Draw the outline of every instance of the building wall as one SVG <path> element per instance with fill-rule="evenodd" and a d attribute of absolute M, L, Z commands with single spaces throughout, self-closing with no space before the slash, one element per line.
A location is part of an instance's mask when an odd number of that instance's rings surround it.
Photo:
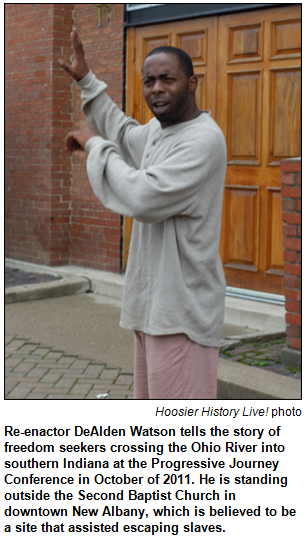
<path fill-rule="evenodd" d="M 301 158 L 282 160 L 281 168 L 283 223 L 283 234 L 284 256 L 285 265 L 284 266 L 286 320 L 287 346 L 289 349 L 301 351 Z"/>
<path fill-rule="evenodd" d="M 69 33 L 72 23 L 72 9 L 70 4 L 6 4 L 6 173 L 5 178 L 6 200 L 6 255 L 21 260 L 46 264 L 65 264 L 69 263 L 70 223 L 71 160 L 63 150 L 62 142 L 65 134 L 72 128 L 72 99 L 71 84 L 56 65 L 56 60 L 59 54 L 68 55 L 70 50 Z"/>
<path fill-rule="evenodd" d="M 58 57 L 71 58 L 70 31 L 74 25 L 78 28 L 84 43 L 89 64 L 95 73 L 109 84 L 111 97 L 122 107 L 123 43 L 123 4 L 114 4 L 111 12 L 102 11 L 103 28 L 98 28 L 98 13 L 95 4 L 6 4 L 6 170 L 5 179 L 6 201 L 5 215 L 6 221 L 6 256 L 19 260 L 47 265 L 77 264 L 116 272 L 120 271 L 120 217 L 104 209 L 93 194 L 86 175 L 86 158 L 79 153 L 72 157 L 64 151 L 64 138 L 71 129 L 77 129 L 86 125 L 80 110 L 80 91 L 57 63 Z"/>
<path fill-rule="evenodd" d="M 119 273 L 120 264 L 121 218 L 103 207 L 93 193 L 86 174 L 86 156 L 79 153 L 74 155 L 72 162 L 73 167 L 71 236 L 71 263 Z M 86 58 L 89 66 L 98 78 L 104 80 L 109 86 L 108 93 L 121 109 L 123 104 L 123 55 L 124 43 L 123 20 L 123 4 L 114 4 L 110 13 L 102 8 L 102 28 L 98 28 L 98 12 L 95 4 L 75 4 L 74 23 L 80 34 L 86 53 Z M 73 108 L 74 112 L 74 127 L 78 129 L 87 126 L 81 110 L 80 89 L 74 84 Z"/>

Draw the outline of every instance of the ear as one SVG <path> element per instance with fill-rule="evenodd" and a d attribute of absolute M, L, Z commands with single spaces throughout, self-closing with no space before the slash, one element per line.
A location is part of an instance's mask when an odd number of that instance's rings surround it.
<path fill-rule="evenodd" d="M 191 94 L 194 94 L 196 91 L 198 84 L 198 79 L 195 74 L 189 78 L 189 90 Z"/>

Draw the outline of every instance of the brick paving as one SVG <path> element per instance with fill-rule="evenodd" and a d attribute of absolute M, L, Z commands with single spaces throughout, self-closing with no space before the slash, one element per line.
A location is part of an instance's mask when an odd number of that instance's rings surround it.
<path fill-rule="evenodd" d="M 15 336 L 5 335 L 5 399 L 133 399 L 133 373 L 128 373 L 117 367 L 96 360 L 86 359 L 60 351 L 26 339 Z"/>
<path fill-rule="evenodd" d="M 127 372 L 115 366 L 74 355 L 19 337 L 6 335 L 5 340 L 5 399 L 133 399 L 133 373 Z M 50 275 L 26 272 L 13 268 L 5 267 L 5 288 L 10 287 L 55 281 L 59 278 Z"/>

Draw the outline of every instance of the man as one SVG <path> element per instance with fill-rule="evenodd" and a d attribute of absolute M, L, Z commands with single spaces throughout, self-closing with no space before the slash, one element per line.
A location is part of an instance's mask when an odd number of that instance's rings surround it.
<path fill-rule="evenodd" d="M 99 200 L 112 211 L 134 218 L 120 325 L 135 332 L 135 360 L 134 398 L 139 399 L 170 398 L 216 398 L 218 350 L 223 322 L 225 287 L 224 275 L 219 256 L 219 242 L 223 188 L 226 165 L 226 145 L 221 131 L 208 112 L 199 111 L 195 99 L 197 81 L 190 58 L 183 52 L 174 48 L 159 48 L 148 54 L 143 67 L 143 93 L 147 103 L 155 117 L 146 126 L 141 126 L 134 120 L 125 116 L 105 93 L 106 84 L 97 80 L 86 64 L 81 41 L 75 28 L 71 35 L 74 57 L 71 65 L 59 59 L 60 65 L 77 81 L 82 90 L 83 111 L 91 128 L 69 133 L 66 139 L 66 150 L 81 148 L 88 152 L 87 171 L 92 187 Z"/>

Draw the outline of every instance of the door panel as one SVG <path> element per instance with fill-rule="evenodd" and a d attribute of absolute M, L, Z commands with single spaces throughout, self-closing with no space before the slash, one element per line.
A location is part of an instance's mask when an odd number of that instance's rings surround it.
<path fill-rule="evenodd" d="M 197 92 L 197 104 L 203 110 L 210 110 L 225 135 L 228 151 L 228 165 L 225 185 L 220 250 L 228 286 L 279 294 L 283 294 L 282 208 L 280 181 L 280 161 L 284 158 L 300 156 L 301 152 L 301 6 L 296 5 L 221 16 L 180 21 L 129 29 L 127 41 L 127 113 L 132 114 L 141 123 L 147 122 L 152 116 L 142 97 L 141 82 L 142 65 L 147 53 L 159 45 L 171 45 L 184 49 L 191 57 L 199 82 Z M 124 269 L 127 261 L 132 220 L 125 218 L 124 235 Z"/>
<path fill-rule="evenodd" d="M 271 59 L 297 58 L 301 58 L 301 18 L 294 19 L 275 21 L 271 23 Z"/>
<path fill-rule="evenodd" d="M 229 286 L 279 294 L 283 294 L 283 258 L 282 215 L 280 184 L 280 160 L 301 155 L 301 113 L 300 54 L 301 38 L 300 5 L 289 6 L 220 17 L 218 21 L 218 48 L 217 121 L 226 136 L 228 151 L 228 163 L 224 201 L 220 250 L 227 282 Z M 247 202 L 246 189 L 253 203 Z"/>
<path fill-rule="evenodd" d="M 262 60 L 263 29 L 263 25 L 260 23 L 252 24 L 233 27 L 229 28 L 229 54 L 228 63 L 239 63 L 247 61 L 255 61 Z"/>
<path fill-rule="evenodd" d="M 280 163 L 281 159 L 295 157 L 300 155 L 301 147 L 301 132 L 300 128 L 301 116 L 301 67 L 296 68 L 270 69 L 270 153 L 271 165 Z"/>
<path fill-rule="evenodd" d="M 283 275 L 283 246 L 282 242 L 283 238 L 282 231 L 278 224 L 282 222 L 282 205 L 281 188 L 267 188 L 268 194 L 268 235 L 267 258 L 267 273 L 277 275 Z"/>
<path fill-rule="evenodd" d="M 178 33 L 176 37 L 176 46 L 181 49 L 185 51 L 191 58 L 194 66 L 199 65 L 207 65 L 207 33 L 204 28 L 203 31 L 182 33 Z"/>
<path fill-rule="evenodd" d="M 228 162 L 232 164 L 251 164 L 256 165 L 260 164 L 261 116 L 261 104 L 262 100 L 261 83 L 261 71 L 239 71 L 228 74 L 228 101 L 227 105 L 228 111 L 227 137 L 228 145 Z"/>
<path fill-rule="evenodd" d="M 254 187 L 233 186 L 225 185 L 225 192 L 226 217 L 227 221 L 226 226 L 229 232 L 224 261 L 223 261 L 226 268 L 242 269 L 249 272 L 258 271 L 258 239 L 259 217 L 259 189 Z"/>

